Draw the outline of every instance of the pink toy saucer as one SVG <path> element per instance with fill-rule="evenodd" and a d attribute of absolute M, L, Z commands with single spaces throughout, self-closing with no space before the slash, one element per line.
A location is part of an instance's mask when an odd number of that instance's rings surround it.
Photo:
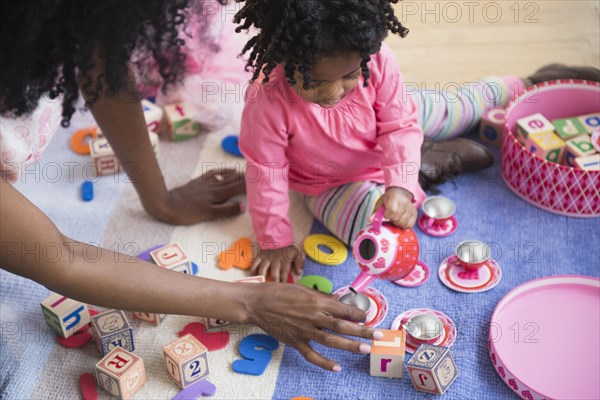
<path fill-rule="evenodd" d="M 455 340 L 457 335 L 457 330 L 453 321 L 445 314 L 435 310 L 423 308 L 409 310 L 402 313 L 393 321 L 391 328 L 393 330 L 398 330 L 412 317 L 418 314 L 428 313 L 433 314 L 441 320 L 444 326 L 442 334 L 433 345 L 451 347 Z M 406 342 L 406 352 L 411 354 L 415 352 L 418 347 Z"/>
<path fill-rule="evenodd" d="M 428 221 L 431 218 L 424 214 L 419 217 L 418 224 L 420 229 L 425 233 L 431 236 L 436 237 L 444 237 L 448 236 L 452 234 L 457 230 L 458 226 L 458 222 L 455 216 L 452 216 L 446 220 L 442 223 L 434 224 L 430 229 L 427 225 Z"/>
<path fill-rule="evenodd" d="M 502 379 L 523 399 L 600 399 L 600 386 L 597 381 L 600 374 L 600 282 L 596 277 L 574 276 L 555 276 L 530 281 L 514 289 L 499 302 L 492 316 L 488 345 L 492 362 Z"/>
<path fill-rule="evenodd" d="M 443 261 L 440 265 L 438 271 L 439 278 L 444 285 L 453 290 L 465 293 L 475 293 L 487 291 L 495 287 L 500 281 L 502 277 L 502 272 L 498 263 L 491 258 L 487 260 L 483 266 L 477 270 L 473 271 L 467 270 L 460 265 L 456 256 L 451 256 Z"/>
<path fill-rule="evenodd" d="M 400 286 L 407 287 L 417 287 L 422 285 L 427 282 L 430 276 L 430 269 L 424 262 L 420 261 L 415 265 L 413 271 L 409 275 L 404 278 L 392 282 Z"/>
<path fill-rule="evenodd" d="M 380 325 L 386 317 L 388 312 L 388 302 L 381 292 L 372 287 L 368 287 L 361 292 L 369 298 L 371 305 L 367 314 L 366 322 L 359 324 L 371 327 L 376 327 Z M 342 296 L 349 292 L 349 287 L 345 286 L 336 290 L 333 294 L 336 295 Z"/>

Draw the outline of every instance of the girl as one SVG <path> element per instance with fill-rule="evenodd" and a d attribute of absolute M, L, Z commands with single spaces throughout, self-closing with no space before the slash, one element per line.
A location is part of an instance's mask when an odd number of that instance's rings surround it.
<path fill-rule="evenodd" d="M 0 28 L 0 93 L 1 135 L 0 224 L 1 267 L 13 273 L 31 279 L 62 295 L 87 303 L 112 308 L 170 314 L 207 316 L 236 322 L 256 324 L 278 339 L 298 349 L 306 359 L 328 370 L 340 371 L 342 367 L 312 350 L 308 341 L 315 340 L 328 346 L 360 353 L 369 353 L 368 345 L 335 334 L 381 339 L 381 333 L 350 322 L 364 319 L 366 315 L 358 309 L 341 304 L 333 298 L 302 287 L 278 284 L 256 285 L 238 285 L 195 277 L 152 266 L 103 249 L 96 249 L 100 260 L 93 262 L 86 256 L 89 246 L 66 237 L 52 221 L 8 183 L 16 179 L 20 166 L 38 159 L 55 130 L 58 121 L 67 126 L 74 111 L 74 104 L 81 90 L 98 124 L 114 149 L 122 164 L 132 166 L 129 172 L 146 210 L 160 220 L 177 224 L 191 224 L 217 217 L 240 213 L 240 205 L 225 203 L 230 197 L 243 192 L 243 184 L 237 176 L 226 171 L 206 175 L 180 188 L 168 191 L 151 148 L 140 102 L 130 88 L 135 87 L 129 63 L 134 51 L 151 56 L 159 67 L 160 74 L 167 84 L 178 82 L 182 75 L 186 57 L 180 50 L 179 32 L 187 21 L 189 2 L 182 0 L 76 2 L 59 0 L 58 1 L 1 2 L 0 13 L 6 18 Z M 27 250 L 58 246 L 62 250 L 52 256 L 43 251 L 33 257 Z"/>
<path fill-rule="evenodd" d="M 410 92 L 404 84 L 398 65 L 390 49 L 382 43 L 388 31 L 405 37 L 409 31 L 397 20 L 392 5 L 398 0 L 284 0 L 275 2 L 266 0 L 248 0 L 236 17 L 240 30 L 255 27 L 259 32 L 245 45 L 244 52 L 249 54 L 248 67 L 254 70 L 253 85 L 247 91 L 239 144 L 249 163 L 246 177 L 249 209 L 260 250 L 253 268 L 261 274 L 270 273 L 274 280 L 285 281 L 291 268 L 301 274 L 302 254 L 293 243 L 288 211 L 288 189 L 300 192 L 313 215 L 345 243 L 350 244 L 375 209 L 385 205 L 385 217 L 401 228 L 413 227 L 417 216 L 417 209 L 426 196 L 419 184 L 419 169 L 426 180 L 441 181 L 448 165 L 465 166 L 474 162 L 477 167 L 489 166 L 494 159 L 483 147 L 465 139 L 442 142 L 425 141 L 421 166 L 421 148 L 425 137 L 436 140 L 458 136 L 474 127 L 486 110 L 503 105 L 523 91 L 525 83 L 516 77 L 489 78 L 473 88 L 462 88 L 453 99 L 445 99 L 438 93 Z M 570 69 L 556 64 L 542 70 L 531 78 L 532 83 L 559 78 L 598 78 L 597 69 Z"/>

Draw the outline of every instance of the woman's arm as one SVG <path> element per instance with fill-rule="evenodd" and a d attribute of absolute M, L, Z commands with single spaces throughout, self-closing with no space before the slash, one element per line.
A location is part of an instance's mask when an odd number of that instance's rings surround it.
<path fill-rule="evenodd" d="M 309 342 L 314 340 L 327 346 L 359 353 L 369 352 L 360 342 L 341 337 L 335 334 L 356 336 L 366 338 L 381 338 L 373 329 L 362 327 L 346 320 L 360 321 L 366 318 L 364 312 L 339 302 L 335 299 L 299 285 L 277 284 L 236 284 L 210 280 L 172 271 L 117 253 L 66 238 L 44 214 L 9 184 L 0 180 L 0 265 L 8 271 L 33 280 L 62 295 L 90 304 L 122 310 L 211 317 L 239 323 L 255 324 L 277 339 L 294 347 L 309 361 L 327 370 L 337 370 L 338 364 L 311 349 Z M 31 249 L 36 249 L 36 254 L 31 254 Z"/>
<path fill-rule="evenodd" d="M 206 174 L 181 187 L 169 191 L 151 146 L 141 104 L 132 91 L 135 86 L 135 79 L 130 71 L 127 81 L 129 85 L 114 93 L 107 88 L 105 83 L 98 94 L 97 86 L 87 81 L 95 82 L 102 76 L 104 64 L 101 58 L 96 57 L 96 66 L 85 76 L 78 76 L 79 85 L 86 101 L 91 101 L 90 109 L 100 128 L 109 141 L 115 153 L 135 187 L 142 203 L 147 212 L 161 221 L 181 225 L 189 225 L 212 219 L 236 215 L 245 210 L 241 202 L 226 203 L 231 197 L 245 193 L 244 177 L 232 170 L 217 171 Z M 224 179 L 214 179 L 218 172 Z"/>

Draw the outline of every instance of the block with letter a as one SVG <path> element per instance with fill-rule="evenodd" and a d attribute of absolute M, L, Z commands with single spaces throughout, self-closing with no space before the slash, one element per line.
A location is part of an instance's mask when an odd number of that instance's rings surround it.
<path fill-rule="evenodd" d="M 372 340 L 370 358 L 370 375 L 373 376 L 393 378 L 402 378 L 403 374 L 405 347 L 405 332 L 402 330 L 381 330 L 385 336 L 380 340 Z"/>
<path fill-rule="evenodd" d="M 444 394 L 454 381 L 458 375 L 458 371 L 450 352 L 447 347 L 423 344 L 415 352 L 407 363 L 407 367 L 409 375 L 415 389 L 424 392 L 434 394 Z"/>

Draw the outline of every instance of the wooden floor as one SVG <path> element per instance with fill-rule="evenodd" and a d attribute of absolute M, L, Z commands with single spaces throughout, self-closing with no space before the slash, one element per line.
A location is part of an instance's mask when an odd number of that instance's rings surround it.
<path fill-rule="evenodd" d="M 404 39 L 397 36 L 387 38 L 387 42 L 393 49 L 398 59 L 406 81 L 432 88 L 438 83 L 442 86 L 451 82 L 463 83 L 475 81 L 486 76 L 500 74 L 514 74 L 525 77 L 541 66 L 553 62 L 600 67 L 600 1 L 567 0 L 563 1 L 546 0 L 528 1 L 420 1 L 406 0 L 395 6 L 399 20 L 410 29 L 410 34 Z"/>

